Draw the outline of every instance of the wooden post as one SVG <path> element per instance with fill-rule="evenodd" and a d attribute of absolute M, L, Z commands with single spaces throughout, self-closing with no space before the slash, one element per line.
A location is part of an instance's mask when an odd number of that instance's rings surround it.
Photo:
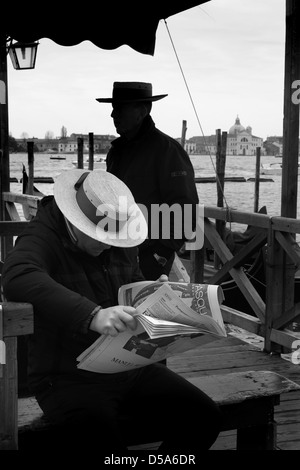
<path fill-rule="evenodd" d="M 202 248 L 198 250 L 191 250 L 190 255 L 191 264 L 191 268 L 190 281 L 194 283 L 204 283 L 204 248 Z"/>
<path fill-rule="evenodd" d="M 0 414 L 4 419 L 1 420 L 0 427 L 0 450 L 17 450 L 18 446 L 18 429 L 17 425 L 18 419 L 18 402 L 17 398 L 18 390 L 17 350 L 17 337 L 9 337 L 5 338 L 6 356 L 6 363 L 4 368 L 3 366 L 3 377 L 0 381 L 0 393 L 1 397 L 0 404 Z"/>
<path fill-rule="evenodd" d="M 300 30 L 299 26 L 300 10 L 300 4 L 299 0 L 286 0 L 286 31 L 285 54 L 284 104 L 283 139 L 281 202 L 281 216 L 293 218 L 297 218 L 298 167 L 299 151 L 299 98 L 295 97 L 295 86 L 300 78 Z M 286 263 L 284 261 L 282 268 L 285 272 L 284 301 L 284 306 L 285 310 L 291 308 L 294 304 L 294 282 L 295 270 L 292 262 L 289 258 Z"/>
<path fill-rule="evenodd" d="M 182 122 L 182 131 L 181 140 L 181 144 L 184 149 L 185 146 L 186 135 L 187 127 L 187 122 L 188 121 L 184 120 Z"/>
<path fill-rule="evenodd" d="M 226 154 L 227 136 L 227 132 L 222 132 L 222 135 L 220 129 L 217 129 L 216 132 L 217 145 L 216 160 L 216 173 L 217 195 L 217 207 L 224 207 L 224 186 L 225 176 Z M 218 232 L 222 239 L 224 239 L 225 225 L 225 221 L 216 220 L 216 228 Z M 220 261 L 219 257 L 215 254 L 214 264 L 215 268 L 219 268 Z"/>
<path fill-rule="evenodd" d="M 94 135 L 93 133 L 89 133 L 89 163 L 88 167 L 91 172 L 94 168 Z"/>
<path fill-rule="evenodd" d="M 284 298 L 285 276 L 284 270 L 281 268 L 284 264 L 286 255 L 281 248 L 275 237 L 275 234 L 272 228 L 272 218 L 270 218 L 268 233 L 267 255 L 266 264 L 266 305 L 265 328 L 265 351 L 269 352 L 274 351 L 280 352 L 280 347 L 274 343 L 272 343 L 270 338 L 273 322 L 283 313 L 284 305 Z"/>
<path fill-rule="evenodd" d="M 9 157 L 9 144 L 8 139 L 9 135 L 8 116 L 8 91 L 7 68 L 6 34 L 2 27 L 0 34 L 0 141 L 1 171 L 0 192 L 1 190 L 0 220 L 7 220 L 9 217 L 2 199 L 2 191 L 10 191 L 10 180 Z M 1 259 L 5 259 L 5 254 L 11 245 L 12 237 L 1 237 Z"/>
<path fill-rule="evenodd" d="M 33 152 L 34 142 L 32 141 L 27 141 L 28 162 L 28 185 L 27 192 L 29 195 L 33 195 L 34 179 L 34 150 Z"/>
<path fill-rule="evenodd" d="M 224 186 L 225 176 L 226 154 L 227 136 L 227 132 L 222 132 L 222 137 L 219 129 L 216 131 L 217 135 L 217 146 L 216 163 L 217 181 L 218 179 L 217 190 L 217 207 L 224 207 Z"/>
<path fill-rule="evenodd" d="M 299 0 L 286 0 L 286 34 L 285 57 L 284 105 L 283 138 L 282 179 L 281 204 L 281 216 L 293 218 L 297 218 L 297 198 L 298 176 L 299 140 L 299 100 L 295 99 L 295 84 L 300 78 L 300 30 L 299 26 L 300 8 L 300 4 Z"/>
<path fill-rule="evenodd" d="M 8 115 L 8 90 L 7 67 L 6 34 L 2 27 L 0 34 L 0 149 L 2 153 L 1 169 L 2 177 L 2 191 L 9 191 L 10 187 L 9 155 L 9 144 L 8 140 L 9 136 Z M 5 215 L 1 207 L 1 220 L 5 220 Z"/>
<path fill-rule="evenodd" d="M 83 159 L 83 138 L 79 137 L 77 139 L 77 151 L 78 163 L 77 167 L 80 169 L 82 169 L 84 168 Z"/>
<path fill-rule="evenodd" d="M 262 148 L 258 147 L 256 149 L 256 162 L 255 181 L 255 185 L 254 204 L 254 212 L 258 212 L 259 208 L 259 190 L 260 170 L 260 165 L 261 149 Z"/>

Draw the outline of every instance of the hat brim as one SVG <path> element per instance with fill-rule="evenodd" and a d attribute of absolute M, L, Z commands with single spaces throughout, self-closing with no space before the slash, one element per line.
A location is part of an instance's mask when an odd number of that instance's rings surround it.
<path fill-rule="evenodd" d="M 67 170 L 61 173 L 55 180 L 54 189 L 54 197 L 57 205 L 65 217 L 79 230 L 88 236 L 98 241 L 111 246 L 127 248 L 140 245 L 147 237 L 148 230 L 147 223 L 140 208 L 136 203 L 132 204 L 129 218 L 119 231 L 114 233 L 105 231 L 101 228 L 100 224 L 96 225 L 82 212 L 78 205 L 76 198 L 76 190 L 74 186 L 82 174 L 88 171 L 84 169 L 75 169 L 73 170 Z M 94 170 L 94 171 L 106 173 L 106 170 Z"/>
<path fill-rule="evenodd" d="M 150 97 L 138 99 L 127 99 L 105 98 L 96 98 L 96 101 L 103 103 L 121 103 L 140 102 L 148 102 L 157 101 L 162 99 L 169 95 L 166 94 L 162 94 L 164 95 L 158 95 Z"/>

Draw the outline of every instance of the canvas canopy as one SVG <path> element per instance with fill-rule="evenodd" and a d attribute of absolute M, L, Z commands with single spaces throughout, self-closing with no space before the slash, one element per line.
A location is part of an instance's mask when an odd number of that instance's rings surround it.
<path fill-rule="evenodd" d="M 40 2 L 34 7 L 32 3 L 28 6 L 12 4 L 6 6 L 5 22 L 1 29 L 5 31 L 6 36 L 21 42 L 28 42 L 37 41 L 42 38 L 48 38 L 63 46 L 72 46 L 86 40 L 90 41 L 100 48 L 105 49 L 114 49 L 126 44 L 140 53 L 153 55 L 155 48 L 155 36 L 159 21 L 183 11 L 209 1 L 210 0 L 178 0 L 174 2 L 167 2 L 163 0 L 140 1 L 125 1 L 107 0 L 98 2 L 87 0 L 78 4 L 68 4 L 55 0 L 48 3 Z"/>

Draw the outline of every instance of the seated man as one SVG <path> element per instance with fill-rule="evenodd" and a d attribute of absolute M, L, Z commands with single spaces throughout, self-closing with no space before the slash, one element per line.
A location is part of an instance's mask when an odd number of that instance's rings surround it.
<path fill-rule="evenodd" d="M 210 448 L 219 434 L 221 414 L 218 408 L 211 399 L 183 378 L 159 363 L 137 369 L 115 374 L 101 374 L 78 369 L 76 358 L 101 335 L 115 336 L 129 329 L 136 330 L 135 308 L 117 304 L 118 289 L 123 284 L 143 280 L 138 264 L 137 247 L 146 237 L 147 225 L 127 186 L 112 174 L 100 170 L 88 171 L 77 169 L 63 172 L 54 183 L 54 195 L 43 198 L 36 216 L 17 240 L 15 247 L 6 258 L 3 271 L 4 294 L 8 300 L 31 303 L 34 308 L 34 333 L 29 340 L 29 385 L 41 408 L 51 422 L 57 424 L 55 449 L 72 450 L 78 445 L 85 450 L 95 449 L 103 453 L 115 452 L 126 453 L 129 443 L 152 440 L 163 441 L 160 451 L 191 452 Z"/>

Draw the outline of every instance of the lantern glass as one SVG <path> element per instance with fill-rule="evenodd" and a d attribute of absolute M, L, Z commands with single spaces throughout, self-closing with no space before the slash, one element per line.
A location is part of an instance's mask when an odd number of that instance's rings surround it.
<path fill-rule="evenodd" d="M 30 43 L 24 43 L 16 42 L 9 47 L 9 52 L 14 68 L 18 70 L 33 69 L 35 66 L 36 56 L 37 52 L 38 42 Z"/>

